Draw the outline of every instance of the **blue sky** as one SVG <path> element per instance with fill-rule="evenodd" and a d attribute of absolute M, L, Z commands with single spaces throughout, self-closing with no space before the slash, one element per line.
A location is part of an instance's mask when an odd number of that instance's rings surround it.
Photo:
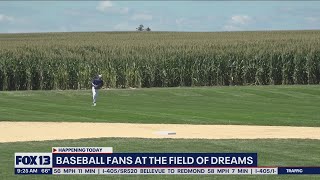
<path fill-rule="evenodd" d="M 59 32 L 82 31 L 129 31 L 134 30 L 140 24 L 148 26 L 155 31 L 235 31 L 258 30 L 287 30 L 310 29 L 320 29 L 320 1 L 11 1 L 0 1 L 0 33 L 41 32 Z"/>

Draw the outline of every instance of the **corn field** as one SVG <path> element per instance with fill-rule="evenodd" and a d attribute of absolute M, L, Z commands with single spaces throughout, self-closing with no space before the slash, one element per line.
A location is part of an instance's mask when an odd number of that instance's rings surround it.
<path fill-rule="evenodd" d="M 232 32 L 198 33 L 154 32 L 102 32 L 80 33 L 53 33 L 31 34 L 0 34 L 0 90 L 24 90 L 83 89 L 90 88 L 92 78 L 98 74 L 102 74 L 105 82 L 105 87 L 116 88 L 139 87 L 166 87 L 189 86 L 213 86 L 246 85 L 315 84 L 320 84 L 320 31 L 273 31 L 271 32 Z"/>

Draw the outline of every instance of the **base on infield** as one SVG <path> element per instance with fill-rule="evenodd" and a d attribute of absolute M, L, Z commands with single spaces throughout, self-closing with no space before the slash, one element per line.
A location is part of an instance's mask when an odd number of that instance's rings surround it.
<path fill-rule="evenodd" d="M 176 135 L 176 132 L 172 131 L 158 131 L 154 134 L 163 135 Z"/>

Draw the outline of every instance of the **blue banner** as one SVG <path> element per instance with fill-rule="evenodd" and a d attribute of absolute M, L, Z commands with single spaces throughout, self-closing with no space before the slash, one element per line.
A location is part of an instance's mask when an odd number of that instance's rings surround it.
<path fill-rule="evenodd" d="M 285 175 L 292 174 L 320 174 L 320 167 L 278 167 L 278 174 L 287 174 Z"/>
<path fill-rule="evenodd" d="M 65 167 L 257 167 L 257 153 L 123 153 L 101 154 L 64 154 L 54 153 L 52 159 L 52 168 Z"/>

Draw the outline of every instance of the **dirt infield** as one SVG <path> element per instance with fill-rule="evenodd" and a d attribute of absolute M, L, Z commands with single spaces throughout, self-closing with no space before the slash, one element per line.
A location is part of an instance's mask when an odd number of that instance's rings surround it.
<path fill-rule="evenodd" d="M 109 137 L 121 137 L 144 138 L 164 138 L 213 139 L 245 139 L 276 138 L 285 139 L 289 138 L 308 139 L 320 139 L 320 128 L 316 127 L 296 127 L 274 126 L 254 126 L 232 125 L 194 125 L 160 124 L 137 124 L 115 123 L 89 123 L 55 122 L 8 122 L 2 121 L 0 124 L 0 142 L 36 141 L 53 140 L 90 138 Z M 176 135 L 164 135 L 157 133 L 160 131 L 172 131 L 176 133 Z"/>

